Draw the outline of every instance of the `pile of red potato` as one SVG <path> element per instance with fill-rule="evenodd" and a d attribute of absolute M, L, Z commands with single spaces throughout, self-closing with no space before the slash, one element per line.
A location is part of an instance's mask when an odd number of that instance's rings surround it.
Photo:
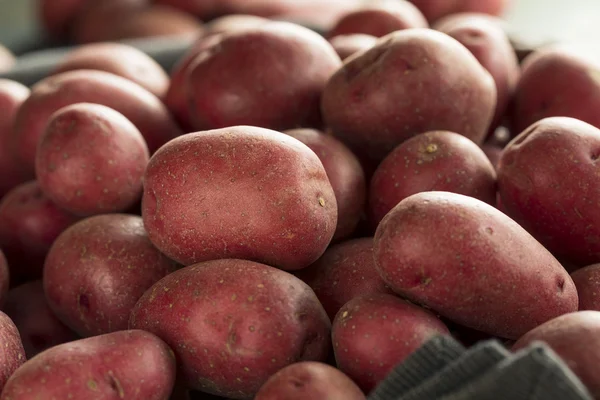
<path fill-rule="evenodd" d="M 492 0 L 386 1 L 340 6 L 325 36 L 297 24 L 266 19 L 295 12 L 307 19 L 328 1 L 300 9 L 295 1 L 162 1 L 147 10 L 166 9 L 199 25 L 197 17 L 207 19 L 194 45 L 169 74 L 145 54 L 121 43 L 86 44 L 70 53 L 55 73 L 30 88 L 0 79 L 0 307 L 0 400 L 71 399 L 181 400 L 186 399 L 364 399 L 390 370 L 433 336 L 450 333 L 468 345 L 487 338 L 498 338 L 515 351 L 539 339 L 549 344 L 568 364 L 596 398 L 600 399 L 600 142 L 600 63 L 588 54 L 557 46 L 536 50 L 520 65 L 497 16 L 506 2 Z M 107 30 L 107 24 L 83 22 L 81 6 L 109 7 L 110 1 L 50 0 L 42 3 L 51 31 L 62 34 L 67 26 Z M 157 21 L 138 12 L 139 27 L 152 27 Z"/>

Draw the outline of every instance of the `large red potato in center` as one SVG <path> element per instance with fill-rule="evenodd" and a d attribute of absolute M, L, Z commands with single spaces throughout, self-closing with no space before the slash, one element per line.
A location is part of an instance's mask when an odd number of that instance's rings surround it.
<path fill-rule="evenodd" d="M 557 316 L 578 310 L 578 298 L 574 283 L 566 271 L 554 257 L 518 224 L 492 206 L 471 197 L 447 192 L 423 192 L 406 198 L 390 211 L 380 224 L 375 235 L 374 251 L 377 267 L 385 282 L 397 293 L 414 302 L 427 306 L 446 318 L 465 326 L 503 338 L 516 339 L 529 330 Z"/>
<path fill-rule="evenodd" d="M 261 128 L 240 126 L 184 135 L 163 146 L 151 159 L 145 174 L 142 216 L 151 241 L 164 253 L 184 265 L 221 258 L 238 258 L 256 261 L 288 270 L 296 270 L 306 267 L 322 255 L 332 238 L 337 225 L 337 207 L 334 193 L 323 166 L 316 154 L 300 141 L 281 133 Z"/>

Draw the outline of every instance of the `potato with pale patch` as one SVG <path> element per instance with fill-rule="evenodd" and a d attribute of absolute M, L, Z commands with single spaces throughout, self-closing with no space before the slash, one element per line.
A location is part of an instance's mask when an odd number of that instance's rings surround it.
<path fill-rule="evenodd" d="M 48 349 L 21 365 L 10 378 L 5 386 L 0 400 L 30 400 L 60 398 L 99 400 L 117 399 L 140 400 L 168 400 L 175 382 L 175 359 L 171 350 L 167 345 L 153 334 L 141 330 L 121 331 L 66 343 Z"/>
<path fill-rule="evenodd" d="M 332 339 L 338 368 L 347 375 L 367 394 L 399 364 L 431 338 L 437 335 L 449 334 L 447 327 L 432 313 L 391 294 L 370 294 L 355 298 L 343 306 L 334 319 L 332 330 Z"/>
<path fill-rule="evenodd" d="M 173 273 L 159 281 L 142 296 L 131 313 L 130 327 L 155 333 L 173 348 L 177 356 L 182 377 L 192 389 L 235 399 L 247 399 L 255 395 L 268 378 L 285 366 L 300 361 L 325 361 L 330 347 L 330 320 L 310 287 L 289 273 L 255 262 L 240 260 L 216 260 L 190 266 Z"/>
<path fill-rule="evenodd" d="M 139 130 L 124 116 L 115 110 L 98 104 L 79 103 L 60 109 L 50 116 L 47 126 L 39 142 L 36 155 L 36 175 L 40 186 L 46 195 L 58 206 L 76 215 L 83 216 L 125 211 L 133 206 L 142 198 L 142 178 L 149 159 L 148 147 Z"/>
<path fill-rule="evenodd" d="M 251 260 L 288 270 L 298 270 L 306 267 L 321 256 L 332 239 L 337 223 L 337 207 L 335 194 L 322 163 L 314 152 L 300 141 L 282 133 L 256 127 L 240 126 L 188 134 L 174 140 L 162 147 L 151 159 L 144 177 L 144 193 L 142 203 L 142 214 L 150 239 L 165 254 L 184 265 L 221 258 L 235 258 Z"/>
<path fill-rule="evenodd" d="M 176 270 L 177 264 L 159 252 L 150 242 L 141 217 L 123 214 L 106 214 L 85 219 L 72 226 L 60 235 L 54 243 L 46 258 L 43 280 L 46 297 L 49 305 L 58 317 L 68 326 L 82 336 L 90 336 L 127 329 L 130 312 L 138 300 L 148 288 L 165 276 Z"/>
<path fill-rule="evenodd" d="M 416 303 L 424 305 L 454 322 L 492 335 L 515 340 L 529 330 L 557 316 L 578 310 L 578 298 L 575 286 L 567 272 L 551 253 L 514 221 L 494 207 L 474 198 L 450 192 L 422 192 L 406 198 L 390 211 L 378 226 L 374 244 L 375 261 L 383 280 L 398 294 Z"/>
<path fill-rule="evenodd" d="M 357 385 L 347 376 L 337 369 L 326 364 L 306 361 L 293 364 L 284 368 L 271 377 L 261 388 L 254 400 L 278 400 L 282 399 L 291 400 L 320 399 L 335 400 L 364 400 L 365 396 Z"/>

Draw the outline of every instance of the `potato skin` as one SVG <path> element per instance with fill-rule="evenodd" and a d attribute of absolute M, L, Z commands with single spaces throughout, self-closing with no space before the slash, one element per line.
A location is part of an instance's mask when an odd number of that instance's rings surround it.
<path fill-rule="evenodd" d="M 366 179 L 360 163 L 356 157 L 345 145 L 335 138 L 313 129 L 296 129 L 283 132 L 300 141 L 309 147 L 319 158 L 323 165 L 334 192 L 336 198 L 338 213 L 338 221 L 333 240 L 337 241 L 349 237 L 355 230 L 363 212 L 366 201 Z"/>
<path fill-rule="evenodd" d="M 600 79 L 597 72 L 600 67 L 600 63 L 587 55 L 562 47 L 552 47 L 541 49 L 533 53 L 524 60 L 522 67 L 522 73 L 516 89 L 513 101 L 512 122 L 515 134 L 524 130 L 532 124 L 547 117 L 561 116 L 575 118 L 600 128 L 600 117 L 596 111 L 600 105 Z"/>
<path fill-rule="evenodd" d="M 9 291 L 3 310 L 13 321 L 19 332 L 27 359 L 31 358 L 43 351 L 51 347 L 78 339 L 79 337 L 56 317 L 48 305 L 45 296 L 41 279 L 17 286 Z"/>
<path fill-rule="evenodd" d="M 483 151 L 472 141 L 456 133 L 445 131 L 436 131 L 420 134 L 406 141 L 397 147 L 384 159 L 375 172 L 371 180 L 369 192 L 369 218 L 374 229 L 387 213 L 406 197 L 423 191 L 444 191 L 462 194 L 476 198 L 492 205 L 496 204 L 496 175 L 495 170 Z"/>
<path fill-rule="evenodd" d="M 28 179 L 21 169 L 10 148 L 10 144 L 12 133 L 14 119 L 19 108 L 29 95 L 30 91 L 26 86 L 14 81 L 4 79 L 0 79 L 0 108 L 3 112 L 0 116 L 0 172 L 0 200 L 9 191 L 19 184 L 24 182 Z"/>
<path fill-rule="evenodd" d="M 284 368 L 271 377 L 261 388 L 254 400 L 278 400 L 282 399 L 291 400 L 319 399 L 336 400 L 364 400 L 365 396 L 355 383 L 338 369 L 323 363 L 306 361 L 293 364 Z"/>
<path fill-rule="evenodd" d="M 488 14 L 493 15 L 501 15 L 504 10 L 511 0 L 409 0 L 416 5 L 429 21 L 433 22 L 447 15 L 465 12 L 471 12 Z"/>
<path fill-rule="evenodd" d="M 428 23 L 422 13 L 412 4 L 407 1 L 399 1 L 395 2 L 384 2 L 380 4 L 367 5 L 356 10 L 349 12 L 339 19 L 333 28 L 328 34 L 329 39 L 338 35 L 359 34 L 366 34 L 378 37 L 382 37 L 395 31 L 414 28 L 429 28 Z"/>
<path fill-rule="evenodd" d="M 31 181 L 16 187 L 5 196 L 0 203 L 0 247 L 4 252 L 10 267 L 12 284 L 41 278 L 44 261 L 47 253 L 55 239 L 67 228 L 79 220 L 79 218 L 59 208 L 44 194 L 36 181 Z"/>
<path fill-rule="evenodd" d="M 260 128 L 239 126 L 184 135 L 163 146 L 151 159 L 145 174 L 142 213 L 150 239 L 165 254 L 184 265 L 221 258 L 237 258 L 253 260 L 288 270 L 303 269 L 322 255 L 336 230 L 337 210 L 335 195 L 322 164 L 315 153 L 299 141 L 281 133 Z"/>
<path fill-rule="evenodd" d="M 447 192 L 423 192 L 406 198 L 388 213 L 377 228 L 374 245 L 375 262 L 382 278 L 395 292 L 416 303 L 425 305 L 445 317 L 464 326 L 504 338 L 516 339 L 529 330 L 557 316 L 577 310 L 578 300 L 574 283 L 558 261 L 518 224 L 492 206 L 471 197 Z"/>
<path fill-rule="evenodd" d="M 119 43 L 96 43 L 82 46 L 70 52 L 55 70 L 54 74 L 80 69 L 99 70 L 115 74 L 130 80 L 140 85 L 159 98 L 163 98 L 169 86 L 169 78 L 160 65 L 145 53 L 135 47 Z"/>
<path fill-rule="evenodd" d="M 312 288 L 329 316 L 332 320 L 343 305 L 354 298 L 364 294 L 379 293 L 393 293 L 390 288 L 385 285 L 376 268 L 373 256 L 373 238 L 367 237 L 347 241 L 332 246 L 313 264 L 297 275 Z"/>
<path fill-rule="evenodd" d="M 391 370 L 428 340 L 437 335 L 449 334 L 447 327 L 432 313 L 395 296 L 388 294 L 370 294 L 355 298 L 343 306 L 335 317 L 332 328 L 332 338 L 336 361 L 339 369 L 350 377 L 365 393 L 369 393 L 374 387 L 388 375 Z"/>
<path fill-rule="evenodd" d="M 51 116 L 38 145 L 36 156 L 36 175 L 40 186 L 46 195 L 60 207 L 76 215 L 85 216 L 126 211 L 138 202 L 142 193 L 142 178 L 149 159 L 148 147 L 140 132 L 130 121 L 117 111 L 99 104 L 79 103 L 59 109 Z"/>
<path fill-rule="evenodd" d="M 360 51 L 365 51 L 375 46 L 378 40 L 379 39 L 374 36 L 363 34 L 350 34 L 346 35 L 338 35 L 330 39 L 329 42 L 343 61 Z"/>
<path fill-rule="evenodd" d="M 485 137 L 495 110 L 496 90 L 492 77 L 466 48 L 454 39 L 442 33 L 427 29 L 409 29 L 392 33 L 380 39 L 375 47 L 348 60 L 332 77 L 325 88 L 322 98 L 322 110 L 325 121 L 334 135 L 343 141 L 359 158 L 378 163 L 400 143 L 420 133 L 435 130 L 447 130 L 460 133 L 480 145 Z"/>
<path fill-rule="evenodd" d="M 126 79 L 103 71 L 85 70 L 78 70 L 63 73 L 46 78 L 32 87 L 32 94 L 22 105 L 16 116 L 12 139 L 12 146 L 18 158 L 28 172 L 34 174 L 35 156 L 37 146 L 50 116 L 62 107 L 83 102 L 100 104 L 114 109 L 122 114 L 136 126 L 145 138 L 151 154 L 169 140 L 182 134 L 168 111 L 158 98 L 137 84 Z"/>
<path fill-rule="evenodd" d="M 215 19 L 206 24 L 206 35 L 221 34 L 240 30 L 251 29 L 265 24 L 270 22 L 269 19 L 258 16 L 243 14 L 230 14 Z"/>
<path fill-rule="evenodd" d="M 80 340 L 56 346 L 41 353 L 24 364 L 12 375 L 7 383 L 0 399 L 5 400 L 28 400 L 57 398 L 66 399 L 70 394 L 75 399 L 104 400 L 122 399 L 135 400 L 167 400 L 175 382 L 175 360 L 169 347 L 153 334 L 138 330 L 131 331 L 121 331 Z"/>
<path fill-rule="evenodd" d="M 147 330 L 156 334 L 171 345 L 177 356 L 179 365 L 184 378 L 192 389 L 237 399 L 251 398 L 267 379 L 281 368 L 298 361 L 325 361 L 330 345 L 330 321 L 314 293 L 305 283 L 288 273 L 265 265 L 243 260 L 214 260 L 184 268 L 163 278 L 144 294 L 131 313 L 130 327 Z"/>
<path fill-rule="evenodd" d="M 511 350 L 516 351 L 525 347 L 536 341 L 542 341 L 549 345 L 566 363 L 588 389 L 594 398 L 600 398 L 600 373 L 598 366 L 600 359 L 600 311 L 579 311 L 560 316 L 543 324 L 528 332 L 515 343 Z"/>
<path fill-rule="evenodd" d="M 85 219 L 72 226 L 60 235 L 54 243 L 46 258 L 43 281 L 45 293 L 49 305 L 58 317 L 68 326 L 82 336 L 90 336 L 127 329 L 130 311 L 142 295 L 155 283 L 168 274 L 176 270 L 177 264 L 160 253 L 150 242 L 141 217 L 123 214 L 106 214 Z"/>
<path fill-rule="evenodd" d="M 26 362 L 26 357 L 17 327 L 15 326 L 13 322 L 4 312 L 0 311 L 0 341 L 2 344 L 0 354 L 0 391 L 2 391 L 11 375 L 24 363 Z"/>
<path fill-rule="evenodd" d="M 215 45 L 199 53 L 189 73 L 187 83 L 189 108 L 194 130 L 205 130 L 240 125 L 250 125 L 279 130 L 301 127 L 321 127 L 320 96 L 329 78 L 341 65 L 341 60 L 328 42 L 317 33 L 298 25 L 284 22 L 272 22 L 252 29 L 231 32 Z M 240 62 L 244 62 L 244 69 L 237 68 Z"/>
<path fill-rule="evenodd" d="M 579 269 L 571 273 L 571 277 L 573 280 L 577 289 L 579 300 L 579 310 L 589 310 L 600 311 L 600 264 L 594 264 L 589 266 Z"/>
<path fill-rule="evenodd" d="M 597 200 L 600 195 L 600 187 L 596 181 L 597 167 L 596 163 L 600 153 L 600 130 L 584 122 L 564 117 L 553 117 L 544 119 L 533 124 L 509 143 L 502 153 L 498 168 L 498 182 L 502 203 L 507 213 L 535 237 L 559 259 L 580 267 L 600 261 L 600 216 L 597 211 Z"/>
<path fill-rule="evenodd" d="M 497 92 L 496 109 L 491 128 L 491 132 L 500 125 L 507 113 L 508 106 L 516 88 L 520 73 L 519 62 L 507 35 L 501 25 L 501 20 L 491 16 L 471 13 L 452 15 L 439 22 L 434 28 L 456 39 L 468 49 L 491 75 L 495 81 Z"/>

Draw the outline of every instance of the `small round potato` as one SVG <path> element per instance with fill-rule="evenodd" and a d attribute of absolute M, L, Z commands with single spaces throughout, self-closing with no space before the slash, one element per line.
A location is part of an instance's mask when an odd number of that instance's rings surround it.
<path fill-rule="evenodd" d="M 300 361 L 325 361 L 330 347 L 330 320 L 310 287 L 289 273 L 262 264 L 241 260 L 217 260 L 198 264 L 176 271 L 158 282 L 143 295 L 131 313 L 130 327 L 153 332 L 171 345 L 177 356 L 182 377 L 192 389 L 236 399 L 252 398 L 268 378 L 285 366 Z"/>
<path fill-rule="evenodd" d="M 59 208 L 44 194 L 36 181 L 31 181 L 16 187 L 5 196 L 0 203 L 0 247 L 4 252 L 9 264 L 12 285 L 25 281 L 38 279 L 42 278 L 42 271 L 45 257 L 55 239 L 67 228 L 79 220 L 79 218 Z"/>
<path fill-rule="evenodd" d="M 462 44 L 445 34 L 430 29 L 408 29 L 392 33 L 380 39 L 376 46 L 346 61 L 327 83 L 322 98 L 323 116 L 333 135 L 342 140 L 359 158 L 377 164 L 399 144 L 420 133 L 436 130 L 446 130 L 462 134 L 480 145 L 486 136 L 495 110 L 496 90 L 493 78 Z"/>
<path fill-rule="evenodd" d="M 144 193 L 142 201 L 142 215 L 151 240 L 165 254 L 184 265 L 222 258 L 239 258 L 260 262 L 287 270 L 303 269 L 320 257 L 332 239 L 337 223 L 337 207 L 335 195 L 323 165 L 316 154 L 300 141 L 282 133 L 255 127 L 240 126 L 188 134 L 173 140 L 161 148 L 151 159 L 144 177 Z"/>
<path fill-rule="evenodd" d="M 151 333 L 138 330 L 113 332 L 112 333 L 79 340 L 55 346 L 39 354 L 25 363 L 10 377 L 2 393 L 2 400 L 65 399 L 116 399 L 139 400 L 168 400 L 174 386 L 176 365 L 171 349 L 162 341 Z"/>
<path fill-rule="evenodd" d="M 148 148 L 143 137 L 139 131 L 130 121 L 117 111 L 99 104 L 79 103 L 58 110 L 51 116 L 38 146 L 36 157 L 36 174 L 40 186 L 46 195 L 58 206 L 76 215 L 84 216 L 125 211 L 138 202 L 142 193 L 142 178 L 149 159 Z"/>
<path fill-rule="evenodd" d="M 261 388 L 254 400 L 299 400 L 316 399 L 339 400 L 364 400 L 365 396 L 355 383 L 338 369 L 323 363 L 306 361 L 293 364 L 284 368 L 271 377 Z"/>
<path fill-rule="evenodd" d="M 595 264 L 579 269 L 570 274 L 576 286 L 579 298 L 579 310 L 589 310 L 600 311 L 600 264 Z"/>
<path fill-rule="evenodd" d="M 56 317 L 48 305 L 43 288 L 42 280 L 36 280 L 17 286 L 8 292 L 7 300 L 3 310 L 14 322 L 19 331 L 25 352 L 28 359 L 51 347 L 78 339 L 79 337 Z"/>
<path fill-rule="evenodd" d="M 26 357 L 22 342 L 17 328 L 11 319 L 4 313 L 0 310 L 0 343 L 3 343 L 0 347 L 0 391 L 2 391 L 2 399 L 5 400 L 6 398 L 3 390 L 8 380 L 21 365 L 26 362 Z"/>
<path fill-rule="evenodd" d="M 176 270 L 176 263 L 164 256 L 152 245 L 144 228 L 141 217 L 123 214 L 106 214 L 85 219 L 72 226 L 60 235 L 54 243 L 46 258 L 43 277 L 44 289 L 49 306 L 62 321 L 81 336 L 90 336 L 127 329 L 130 311 L 147 289 L 163 277 Z"/>

